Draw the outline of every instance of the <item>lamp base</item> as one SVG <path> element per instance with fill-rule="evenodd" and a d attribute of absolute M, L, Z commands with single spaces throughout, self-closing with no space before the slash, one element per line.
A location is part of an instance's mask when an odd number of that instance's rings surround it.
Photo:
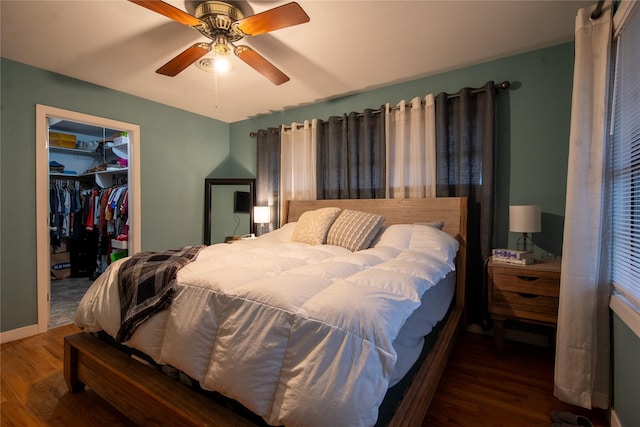
<path fill-rule="evenodd" d="M 533 252 L 534 248 L 534 244 L 532 239 L 529 237 L 527 233 L 523 233 L 522 237 L 518 238 L 517 243 L 517 250 L 528 252 Z"/>

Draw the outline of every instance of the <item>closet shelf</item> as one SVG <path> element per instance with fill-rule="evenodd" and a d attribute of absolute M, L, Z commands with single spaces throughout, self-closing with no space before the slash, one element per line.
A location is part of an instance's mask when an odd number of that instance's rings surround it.
<path fill-rule="evenodd" d="M 49 151 L 51 152 L 71 154 L 77 155 L 97 157 L 102 157 L 102 153 L 95 151 L 91 151 L 79 149 L 72 148 L 68 148 L 53 146 L 49 146 Z"/>
<path fill-rule="evenodd" d="M 128 159 L 128 143 L 119 143 L 121 144 L 114 145 L 110 147 L 107 147 L 107 149 L 111 149 L 114 154 L 120 158 L 127 159 Z"/>
<path fill-rule="evenodd" d="M 74 148 L 69 148 L 54 146 L 49 146 L 49 151 L 51 152 L 77 155 L 97 157 L 102 157 L 101 151 L 93 151 L 85 150 Z M 106 147 L 107 151 L 111 150 L 117 157 L 121 158 L 128 159 L 128 143 L 123 143 L 115 145 Z"/>
<path fill-rule="evenodd" d="M 96 182 L 101 188 L 105 188 L 112 187 L 116 183 L 117 179 L 116 177 L 128 174 L 128 168 L 124 168 L 117 170 L 107 170 L 89 173 L 94 176 Z"/>
<path fill-rule="evenodd" d="M 67 178 L 71 179 L 75 178 L 79 178 L 83 175 L 75 174 L 71 174 L 58 172 L 54 172 L 50 171 L 49 174 L 50 177 L 61 178 Z"/>
<path fill-rule="evenodd" d="M 126 173 L 128 172 L 128 168 L 124 167 L 126 168 L 122 168 L 111 170 L 104 170 L 92 172 L 88 172 L 76 176 L 86 177 L 99 175 L 104 174 L 119 174 Z"/>
<path fill-rule="evenodd" d="M 99 171 L 92 173 L 97 175 L 100 174 L 115 174 L 126 173 L 128 172 L 128 168 L 119 168 L 117 169 L 112 170 L 106 169 L 108 170 Z"/>
<path fill-rule="evenodd" d="M 95 180 L 99 187 L 106 188 L 113 186 L 118 177 L 126 176 L 128 173 L 128 168 L 121 168 L 113 170 L 107 170 L 77 174 L 73 174 L 49 171 L 49 175 L 51 178 L 62 179 L 75 179 L 90 178 Z"/>

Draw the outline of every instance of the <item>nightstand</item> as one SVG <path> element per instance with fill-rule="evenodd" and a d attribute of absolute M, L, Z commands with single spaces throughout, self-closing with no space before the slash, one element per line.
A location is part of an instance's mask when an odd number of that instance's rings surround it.
<path fill-rule="evenodd" d="M 536 260 L 535 264 L 525 265 L 518 265 L 496 262 L 491 260 L 488 267 L 489 285 L 488 283 L 489 311 L 494 323 L 494 336 L 497 355 L 501 356 L 503 351 L 504 325 L 506 319 L 544 325 L 553 328 L 554 335 L 557 324 L 557 317 L 560 283 L 561 262 L 557 260 Z"/>

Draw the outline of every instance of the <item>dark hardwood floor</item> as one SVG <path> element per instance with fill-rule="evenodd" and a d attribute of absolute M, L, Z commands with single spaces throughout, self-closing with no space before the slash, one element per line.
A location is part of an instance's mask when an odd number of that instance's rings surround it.
<path fill-rule="evenodd" d="M 493 426 L 497 427 L 532 426 L 550 426 L 550 412 L 560 410 L 586 415 L 597 427 L 607 426 L 603 412 L 580 409 L 559 401 L 553 397 L 553 354 L 550 350 L 506 341 L 504 357 L 499 359 L 494 356 L 491 337 L 467 332 L 460 336 L 423 426 Z M 0 364 L 1 374 L 0 423 L 1 427 L 20 426 L 96 426 L 128 427 L 134 425 L 92 391 L 73 394 L 68 393 L 63 377 L 63 337 L 78 331 L 74 325 L 66 325 L 37 336 L 1 345 Z"/>
<path fill-rule="evenodd" d="M 551 426 L 550 414 L 555 411 L 566 411 L 586 416 L 597 427 L 609 426 L 604 411 L 596 410 L 590 411 L 562 402 L 553 396 L 554 352 L 550 349 L 505 340 L 503 357 L 499 358 L 495 356 L 492 337 L 466 331 L 459 337 L 429 411 L 423 423 L 423 427 L 456 426 L 493 427 L 538 426 Z"/>

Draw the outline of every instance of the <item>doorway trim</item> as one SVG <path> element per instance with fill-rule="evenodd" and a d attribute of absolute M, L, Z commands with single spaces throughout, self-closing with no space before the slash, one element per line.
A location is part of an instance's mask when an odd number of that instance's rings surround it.
<path fill-rule="evenodd" d="M 130 233 L 128 243 L 130 255 L 139 252 L 141 247 L 140 149 L 140 126 L 105 118 L 44 105 L 36 104 L 36 234 L 37 238 L 36 247 L 38 324 L 38 333 L 42 333 L 48 330 L 50 311 L 50 274 L 49 209 L 48 138 L 48 116 L 112 129 L 120 129 L 129 133 L 130 142 L 128 179 L 129 195 L 128 200 Z"/>

